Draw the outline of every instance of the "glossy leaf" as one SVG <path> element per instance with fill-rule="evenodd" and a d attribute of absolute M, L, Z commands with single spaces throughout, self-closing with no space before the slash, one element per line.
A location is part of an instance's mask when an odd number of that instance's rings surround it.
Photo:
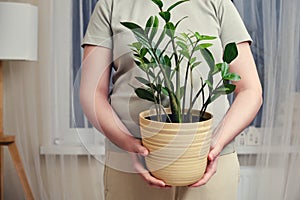
<path fill-rule="evenodd" d="M 190 59 L 189 63 L 192 64 L 196 61 L 196 57 L 194 57 Z"/>
<path fill-rule="evenodd" d="M 205 83 L 211 88 L 213 88 L 213 86 L 211 82 L 212 81 L 206 80 Z"/>
<path fill-rule="evenodd" d="M 159 8 L 161 10 L 163 6 L 163 2 L 160 0 L 152 0 L 152 2 L 154 2 Z"/>
<path fill-rule="evenodd" d="M 154 102 L 154 96 L 153 92 L 150 91 L 143 88 L 138 88 L 134 90 L 136 91 L 135 92 L 138 97 L 149 101 Z"/>
<path fill-rule="evenodd" d="M 210 103 L 211 103 L 221 96 L 221 94 L 219 93 L 215 94 L 213 94 L 210 99 Z"/>
<path fill-rule="evenodd" d="M 151 28 L 154 21 L 154 19 L 152 15 L 147 21 L 146 23 L 145 30 L 145 34 L 147 35 L 150 29 Z"/>
<path fill-rule="evenodd" d="M 167 96 L 168 96 L 168 91 L 166 87 L 162 87 L 162 93 Z"/>
<path fill-rule="evenodd" d="M 177 41 L 176 44 L 184 50 L 187 50 L 188 48 L 187 44 L 186 44 L 182 41 Z"/>
<path fill-rule="evenodd" d="M 199 39 L 202 40 L 213 40 L 217 38 L 218 37 L 205 35 L 200 35 Z"/>
<path fill-rule="evenodd" d="M 134 48 L 138 50 L 140 50 L 142 48 L 142 44 L 139 42 L 135 42 L 129 45 L 129 46 Z"/>
<path fill-rule="evenodd" d="M 145 35 L 145 31 L 138 25 L 134 23 L 130 22 L 121 22 L 121 24 L 132 31 L 138 41 L 139 42 L 145 47 L 150 49 L 151 48 L 149 44 L 147 36 Z"/>
<path fill-rule="evenodd" d="M 233 92 L 235 90 L 236 86 L 232 84 L 226 84 L 221 86 L 220 86 L 213 91 L 214 94 L 218 94 L 222 95 L 229 94 Z"/>
<path fill-rule="evenodd" d="M 120 22 L 122 25 L 131 30 L 133 30 L 137 32 L 144 33 L 143 29 L 138 25 L 132 22 Z"/>
<path fill-rule="evenodd" d="M 149 84 L 149 81 L 142 77 L 135 77 L 139 82 L 145 85 Z"/>
<path fill-rule="evenodd" d="M 211 70 L 212 72 L 214 69 L 215 65 L 215 61 L 213 56 L 211 52 L 206 48 L 204 49 L 200 49 L 200 51 L 202 55 L 207 63 Z"/>
<path fill-rule="evenodd" d="M 208 43 L 203 43 L 199 45 L 201 46 L 200 47 L 204 49 L 212 46 L 214 44 Z"/>
<path fill-rule="evenodd" d="M 229 65 L 227 63 L 223 63 L 221 66 L 221 75 L 224 80 L 226 76 L 229 72 Z"/>
<path fill-rule="evenodd" d="M 192 64 L 191 68 L 192 70 L 203 62 L 200 61 L 198 62 L 196 62 Z"/>
<path fill-rule="evenodd" d="M 152 26 L 151 32 L 149 38 L 150 41 L 152 41 L 158 30 L 159 22 L 157 15 L 156 17 L 155 15 L 154 20 Z"/>
<path fill-rule="evenodd" d="M 212 75 L 214 75 L 219 72 L 220 72 L 223 64 L 226 64 L 224 63 L 219 63 L 217 64 L 216 64 L 213 71 L 212 70 Z"/>
<path fill-rule="evenodd" d="M 175 27 L 173 23 L 171 22 L 169 22 L 165 24 L 166 33 L 169 37 L 173 38 L 175 33 Z"/>
<path fill-rule="evenodd" d="M 235 73 L 228 73 L 227 76 L 226 74 L 224 78 L 223 76 L 223 79 L 231 81 L 238 81 L 242 78 L 240 76 Z"/>
<path fill-rule="evenodd" d="M 158 48 L 160 44 L 163 40 L 165 37 L 166 33 L 166 29 L 163 29 L 163 30 L 160 35 L 160 36 L 155 45 L 155 49 L 157 49 Z"/>
<path fill-rule="evenodd" d="M 185 2 L 190 1 L 188 0 L 182 0 L 180 1 L 179 1 L 171 5 L 167 10 L 167 11 L 171 11 L 173 9 L 177 6 Z"/>
<path fill-rule="evenodd" d="M 230 43 L 226 45 L 225 48 L 223 56 L 223 61 L 229 64 L 230 63 L 238 56 L 238 51 L 237 47 L 235 43 Z"/>
<path fill-rule="evenodd" d="M 170 21 L 171 16 L 170 12 L 166 11 L 164 12 L 159 12 L 159 15 L 163 18 L 166 23 Z"/>

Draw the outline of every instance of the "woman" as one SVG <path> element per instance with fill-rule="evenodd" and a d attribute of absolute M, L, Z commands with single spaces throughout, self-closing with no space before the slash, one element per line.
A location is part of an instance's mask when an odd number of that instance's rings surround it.
<path fill-rule="evenodd" d="M 132 37 L 128 35 L 128 30 L 119 23 L 123 21 L 132 21 L 138 24 L 144 25 L 148 17 L 157 13 L 157 6 L 150 0 L 100 0 L 95 8 L 82 44 L 84 48 L 84 58 L 82 72 L 80 92 L 81 102 L 84 112 L 92 124 L 107 137 L 106 150 L 106 164 L 104 173 L 105 195 L 106 200 L 138 200 L 157 199 L 170 200 L 177 199 L 184 200 L 203 199 L 208 200 L 223 199 L 236 199 L 239 174 L 239 165 L 232 141 L 254 118 L 262 103 L 261 87 L 250 48 L 251 39 L 244 26 L 235 8 L 230 0 L 192 0 L 175 8 L 173 16 L 175 21 L 185 16 L 189 17 L 179 26 L 182 31 L 192 30 L 197 31 L 201 34 L 218 36 L 211 50 L 217 62 L 221 61 L 223 48 L 228 42 L 236 42 L 238 47 L 239 55 L 230 65 L 230 70 L 240 75 L 242 79 L 236 83 L 235 99 L 230 108 L 226 96 L 222 97 L 212 106 L 211 111 L 215 115 L 215 134 L 208 157 L 209 164 L 204 175 L 199 181 L 188 187 L 169 187 L 161 180 L 156 179 L 144 167 L 141 157 L 147 156 L 149 152 L 141 143 L 139 138 L 138 113 L 149 108 L 152 104 L 136 97 L 131 86 L 137 84 L 135 77 L 144 75 L 135 65 L 131 57 L 128 45 L 134 41 Z M 110 75 L 113 66 L 115 70 L 113 77 L 113 89 L 109 95 Z M 171 1 L 164 1 L 165 6 L 175 3 Z"/>

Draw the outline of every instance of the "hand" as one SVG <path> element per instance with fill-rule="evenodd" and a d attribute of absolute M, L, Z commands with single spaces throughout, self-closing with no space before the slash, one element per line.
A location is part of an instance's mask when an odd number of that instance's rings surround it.
<path fill-rule="evenodd" d="M 195 183 L 189 186 L 192 187 L 198 187 L 206 184 L 216 172 L 217 170 L 217 165 L 219 156 L 222 149 L 222 148 L 216 145 L 217 146 L 211 147 L 210 151 L 208 155 L 208 162 L 205 173 L 204 174 L 200 180 Z"/>
<path fill-rule="evenodd" d="M 130 146 L 131 146 L 130 150 L 134 168 L 148 184 L 155 187 L 163 188 L 168 187 L 162 180 L 157 179 L 150 174 L 148 170 L 146 170 L 141 161 L 141 160 L 145 158 L 142 157 L 149 155 L 149 151 L 142 145 L 140 140 L 134 138 Z"/>

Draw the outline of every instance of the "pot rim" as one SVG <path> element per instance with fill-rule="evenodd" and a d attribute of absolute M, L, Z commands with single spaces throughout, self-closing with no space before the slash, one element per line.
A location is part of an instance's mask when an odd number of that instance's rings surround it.
<path fill-rule="evenodd" d="M 163 122 L 156 121 L 149 119 L 148 119 L 145 117 L 154 116 L 151 114 L 155 112 L 155 109 L 148 109 L 139 113 L 140 125 L 143 125 L 152 124 L 159 127 L 164 126 L 164 129 L 174 129 L 178 128 L 183 129 L 189 129 L 192 125 L 193 129 L 195 125 L 200 127 L 203 126 L 208 126 L 212 124 L 213 119 L 213 115 L 209 112 L 205 112 L 205 115 L 208 116 L 208 119 L 204 121 L 187 123 L 186 122 L 182 123 Z M 192 112 L 194 114 L 199 114 L 200 112 L 200 110 L 193 109 Z M 167 108 L 165 109 L 168 114 L 172 113 L 171 112 L 170 108 Z M 186 111 L 188 110 L 186 109 L 185 109 Z"/>

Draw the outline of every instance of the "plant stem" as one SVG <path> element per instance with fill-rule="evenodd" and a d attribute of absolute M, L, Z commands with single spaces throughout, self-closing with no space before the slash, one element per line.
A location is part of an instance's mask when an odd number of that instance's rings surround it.
<path fill-rule="evenodd" d="M 193 87 L 193 82 L 192 69 L 190 69 L 190 83 L 191 87 L 190 92 L 190 109 L 192 109 L 193 105 L 192 106 L 192 101 Z M 192 122 L 192 116 L 191 111 L 188 116 L 189 116 L 189 122 Z"/>
<path fill-rule="evenodd" d="M 188 110 L 187 114 L 190 114 L 193 106 L 194 106 L 195 103 L 200 94 L 202 93 L 203 103 L 204 106 L 204 91 L 203 91 L 206 85 L 206 82 L 204 85 L 202 81 L 202 85 L 200 89 L 195 96 L 192 102 L 192 106 L 190 106 L 190 108 Z"/>
<path fill-rule="evenodd" d="M 203 118 L 204 114 L 205 113 L 208 106 L 210 102 L 211 98 L 212 95 L 215 89 L 219 87 L 219 86 L 223 80 L 221 79 L 216 86 L 214 90 L 212 90 L 209 92 L 209 96 L 203 105 L 200 112 L 200 119 Z"/>
<path fill-rule="evenodd" d="M 194 46 L 193 45 L 193 43 L 191 39 L 189 37 L 189 41 L 190 43 L 193 47 L 192 49 L 191 54 L 187 63 L 185 76 L 184 89 L 183 99 L 183 103 L 182 112 L 184 116 L 185 112 L 184 114 L 185 107 L 186 93 L 186 88 L 187 84 L 188 74 L 190 66 L 190 61 L 194 53 L 195 49 L 195 48 L 197 45 L 199 41 L 200 40 L 197 40 Z M 190 111 L 192 108 L 194 106 L 190 104 L 189 110 Z M 192 102 L 192 96 L 190 96 L 190 103 Z M 190 112 L 188 112 L 187 115 L 189 115 Z M 192 93 L 192 89 L 191 90 L 191 95 Z M 190 83 L 192 84 L 192 82 Z M 192 85 L 190 86 L 192 87 Z M 192 74 L 191 75 L 192 77 Z M 191 79 L 192 81 L 192 78 Z"/>
<path fill-rule="evenodd" d="M 180 72 L 179 61 L 177 51 L 175 44 L 174 38 L 173 37 L 171 38 L 173 51 L 174 55 L 175 63 L 176 69 L 175 67 L 176 73 L 176 93 L 177 99 L 180 99 Z"/>
<path fill-rule="evenodd" d="M 176 96 L 174 96 L 172 92 L 171 81 L 167 75 L 159 59 L 156 54 L 156 53 L 152 47 L 152 43 L 151 45 L 151 51 L 152 55 L 155 60 L 155 61 L 159 67 L 162 72 L 165 82 L 166 86 L 168 89 L 169 96 L 171 107 L 172 114 L 174 122 L 182 123 L 181 112 L 180 105 L 178 104 Z"/>
<path fill-rule="evenodd" d="M 150 87 L 153 93 L 154 102 L 155 106 L 156 112 L 158 115 L 158 119 L 159 123 L 161 120 L 161 116 L 160 112 L 158 108 L 158 103 L 156 99 L 155 92 L 155 91 L 152 84 L 151 85 L 151 80 L 148 72 L 147 74 L 146 72 L 148 80 L 150 84 Z"/>

